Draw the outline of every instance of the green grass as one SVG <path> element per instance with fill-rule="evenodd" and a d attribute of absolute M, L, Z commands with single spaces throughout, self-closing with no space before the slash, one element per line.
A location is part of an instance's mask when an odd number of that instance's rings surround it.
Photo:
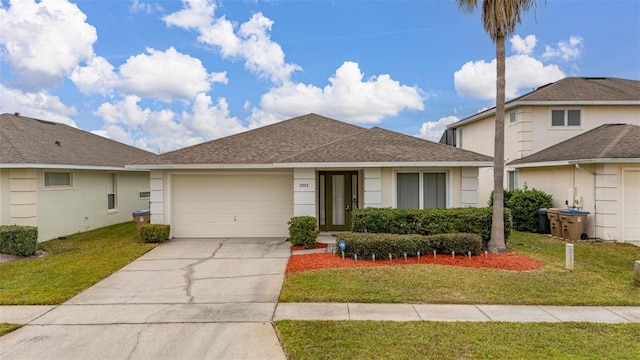
<path fill-rule="evenodd" d="M 484 322 L 480 323 L 460 322 L 453 323 L 433 322 L 315 321 L 286 321 L 276 321 L 276 328 L 289 359 L 295 360 L 302 359 L 636 359 L 640 358 L 639 324 L 544 323 L 512 323 Z"/>
<path fill-rule="evenodd" d="M 348 302 L 371 303 L 444 303 L 467 304 L 528 304 L 551 305 L 640 305 L 640 288 L 634 287 L 632 278 L 634 261 L 640 259 L 640 248 L 631 245 L 610 243 L 580 242 L 575 244 L 575 269 L 572 273 L 565 270 L 565 242 L 542 235 L 514 231 L 509 245 L 512 251 L 529 255 L 542 261 L 545 265 L 540 270 L 523 272 L 489 269 L 480 269 L 435 265 L 414 265 L 382 267 L 331 269 L 287 274 L 280 297 L 281 302 Z"/>
<path fill-rule="evenodd" d="M 0 336 L 4 335 L 17 329 L 21 327 L 21 325 L 4 323 L 0 323 Z"/>
<path fill-rule="evenodd" d="M 48 256 L 9 263 L 0 263 L 0 305 L 17 305 L 60 304 L 116 271 L 156 246 L 155 244 L 145 244 L 136 237 L 135 223 L 128 222 L 70 236 L 65 240 L 52 240 L 39 244 L 39 248 L 48 252 Z"/>

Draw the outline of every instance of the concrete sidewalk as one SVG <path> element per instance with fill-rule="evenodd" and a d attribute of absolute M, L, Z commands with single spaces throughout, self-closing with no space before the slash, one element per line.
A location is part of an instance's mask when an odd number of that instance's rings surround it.
<path fill-rule="evenodd" d="M 404 321 L 458 321 L 537 322 L 582 322 L 605 323 L 640 323 L 640 306 L 547 306 L 525 305 L 462 305 L 440 304 L 371 304 L 349 303 L 278 303 L 275 307 L 273 303 L 227 304 L 170 304 L 90 305 L 59 305 L 55 314 L 48 314 L 55 306 L 0 306 L 0 322 L 19 324 L 56 324 L 60 325 L 82 321 L 85 324 L 98 324 L 111 323 L 133 324 L 148 323 L 206 322 L 207 318 L 200 317 L 204 311 L 213 314 L 216 322 L 267 322 L 287 319 L 294 320 L 334 320 L 338 321 L 359 320 Z"/>

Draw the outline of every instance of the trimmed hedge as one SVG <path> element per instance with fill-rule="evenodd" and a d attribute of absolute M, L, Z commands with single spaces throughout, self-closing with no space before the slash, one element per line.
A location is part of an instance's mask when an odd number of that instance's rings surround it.
<path fill-rule="evenodd" d="M 413 234 L 428 235 L 454 233 L 468 233 L 480 235 L 486 248 L 491 236 L 492 212 L 492 207 L 476 208 L 471 206 L 464 208 L 436 209 L 415 210 L 384 208 L 371 208 L 357 209 L 352 212 L 352 232 L 358 232 L 400 234 Z M 512 224 L 510 211 L 506 208 L 504 213 L 505 229 L 505 241 L 510 237 Z"/>
<path fill-rule="evenodd" d="M 0 226 L 0 253 L 22 256 L 30 256 L 36 253 L 37 247 L 38 231 L 37 227 L 11 225 L 13 226 Z"/>
<path fill-rule="evenodd" d="M 394 234 L 370 233 L 342 233 L 337 235 L 337 241 L 344 241 L 345 245 L 344 256 L 353 257 L 356 253 L 360 259 L 371 259 L 373 254 L 379 259 L 385 259 L 391 254 L 393 258 L 398 258 L 403 257 L 405 252 L 410 257 L 417 256 L 418 251 L 423 255 L 428 255 L 432 254 L 434 250 L 440 254 L 451 254 L 454 250 L 456 254 L 465 255 L 470 251 L 472 255 L 479 255 L 484 244 L 480 235 L 463 233 L 443 234 L 439 234 L 426 236 L 415 234 L 404 235 Z"/>
<path fill-rule="evenodd" d="M 169 241 L 170 231 L 170 225 L 160 224 L 143 224 L 140 229 L 140 236 L 144 243 L 163 243 Z"/>
<path fill-rule="evenodd" d="M 316 247 L 318 230 L 316 217 L 311 216 L 299 216 L 295 217 L 292 217 L 288 223 L 290 240 L 292 245 L 299 245 L 305 248 L 311 248 Z"/>

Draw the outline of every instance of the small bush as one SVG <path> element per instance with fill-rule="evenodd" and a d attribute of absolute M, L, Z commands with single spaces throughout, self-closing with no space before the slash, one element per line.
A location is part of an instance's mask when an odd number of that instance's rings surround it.
<path fill-rule="evenodd" d="M 482 238 L 479 235 L 463 233 L 439 234 L 426 236 L 414 234 L 408 235 L 372 233 L 342 233 L 337 235 L 337 241 L 345 241 L 345 256 L 352 257 L 356 254 L 362 259 L 371 259 L 374 254 L 379 259 L 388 258 L 389 254 L 395 258 L 403 257 L 405 252 L 409 257 L 416 256 L 418 252 L 424 255 L 428 255 L 432 254 L 434 250 L 438 253 L 443 254 L 451 254 L 454 250 L 456 254 L 467 255 L 470 250 L 472 255 L 477 255 L 481 252 L 483 244 Z"/>
<path fill-rule="evenodd" d="M 25 226 L 14 226 L 0 226 L 0 253 L 22 256 L 31 256 L 36 252 L 37 248 L 38 231 L 37 227 Z"/>
<path fill-rule="evenodd" d="M 552 196 L 534 188 L 530 189 L 525 185 L 523 189 L 517 189 L 510 191 L 505 190 L 504 202 L 504 206 L 510 210 L 512 215 L 513 227 L 517 230 L 521 231 L 536 232 L 538 220 L 537 210 L 541 208 L 550 208 L 552 205 Z M 493 192 L 489 201 L 493 203 Z"/>
<path fill-rule="evenodd" d="M 467 207 L 467 208 L 436 209 L 414 210 L 383 208 L 373 208 L 357 209 L 352 212 L 352 232 L 359 232 L 399 234 L 413 234 L 428 235 L 454 233 L 468 233 L 481 235 L 485 248 L 491 236 L 492 208 L 488 207 L 482 208 Z M 511 216 L 509 210 L 505 209 L 504 217 L 505 225 L 505 241 L 509 238 L 511 231 Z"/>
<path fill-rule="evenodd" d="M 312 248 L 316 246 L 317 236 L 317 231 L 318 231 L 316 218 L 311 216 L 298 216 L 290 219 L 288 223 L 290 240 L 292 245 L 299 245 L 305 248 Z"/>
<path fill-rule="evenodd" d="M 169 240 L 170 232 L 170 225 L 158 224 L 143 224 L 140 229 L 140 236 L 145 243 L 161 243 L 165 242 Z"/>

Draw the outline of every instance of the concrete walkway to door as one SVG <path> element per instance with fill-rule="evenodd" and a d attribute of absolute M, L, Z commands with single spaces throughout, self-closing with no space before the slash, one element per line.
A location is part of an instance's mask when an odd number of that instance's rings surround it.
<path fill-rule="evenodd" d="M 154 249 L 117 272 L 60 306 L 39 308 L 46 312 L 21 328 L 0 338 L 0 358 L 9 359 L 286 359 L 271 322 L 273 318 L 290 252 L 289 245 L 284 239 L 253 238 L 249 239 L 223 239 L 173 240 Z"/>

